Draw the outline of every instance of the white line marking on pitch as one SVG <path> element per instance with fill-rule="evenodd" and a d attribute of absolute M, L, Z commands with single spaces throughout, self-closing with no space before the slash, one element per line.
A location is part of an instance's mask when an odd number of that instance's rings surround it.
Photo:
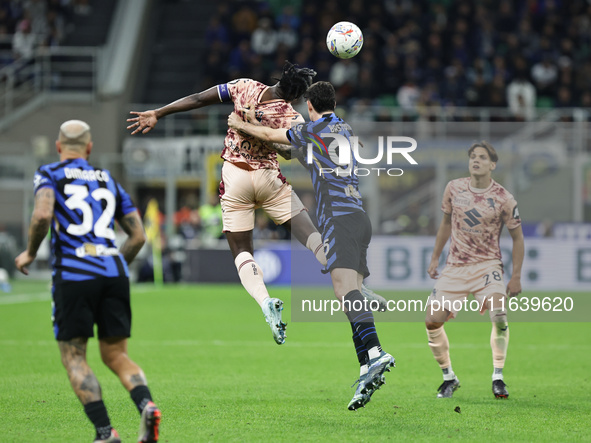
<path fill-rule="evenodd" d="M 0 294 L 0 305 L 8 305 L 30 303 L 36 302 L 49 301 L 52 299 L 50 286 L 47 291 L 35 293 L 13 294 Z M 132 287 L 131 290 L 132 298 L 134 293 L 148 293 L 157 291 L 160 289 L 153 287 Z"/>
<path fill-rule="evenodd" d="M 0 305 L 6 305 L 27 303 L 45 301 L 51 300 L 51 295 L 48 290 L 48 292 L 28 294 L 20 294 L 4 295 L 0 296 Z"/>
<path fill-rule="evenodd" d="M 268 343 L 268 340 L 254 341 L 194 340 L 153 340 L 131 339 L 130 344 L 133 347 L 146 347 L 161 346 L 168 347 L 172 346 L 185 347 L 199 347 L 212 345 L 222 347 L 260 347 Z M 576 350 L 587 351 L 591 349 L 591 345 L 579 345 L 558 344 L 554 345 L 514 345 L 517 350 L 538 352 L 545 349 L 559 351 L 572 351 Z M 303 342 L 294 341 L 286 343 L 286 347 L 309 348 L 349 348 L 351 343 L 339 342 L 328 343 L 320 342 Z M 54 344 L 55 340 L 15 340 L 7 339 L 5 340 L 0 340 L 0 346 L 49 346 Z M 465 343 L 454 345 L 454 347 L 460 349 L 489 349 L 489 343 L 479 344 L 471 344 Z M 401 349 L 422 349 L 428 345 L 421 343 L 402 343 L 395 346 Z"/>

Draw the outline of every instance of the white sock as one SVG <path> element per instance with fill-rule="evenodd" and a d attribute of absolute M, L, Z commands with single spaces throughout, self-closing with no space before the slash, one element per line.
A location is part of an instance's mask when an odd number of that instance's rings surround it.
<path fill-rule="evenodd" d="M 380 350 L 378 346 L 375 346 L 368 350 L 368 353 L 370 360 L 374 359 L 380 356 Z"/>
<path fill-rule="evenodd" d="M 494 368 L 494 371 L 492 376 L 492 380 L 503 380 L 503 368 Z"/>
<path fill-rule="evenodd" d="M 490 343 L 492 351 L 493 363 L 493 367 L 502 369 L 504 366 L 506 358 L 509 339 L 510 335 L 508 325 L 506 321 L 500 321 L 492 324 Z"/>
<path fill-rule="evenodd" d="M 368 372 L 368 368 L 369 368 L 367 364 L 360 366 L 360 376 L 363 376 L 367 374 Z"/>
<path fill-rule="evenodd" d="M 453 380 L 456 378 L 455 374 L 451 366 L 447 367 L 449 368 L 442 368 L 443 376 L 444 381 Z"/>
<path fill-rule="evenodd" d="M 235 258 L 235 263 L 242 285 L 247 291 L 258 303 L 261 307 L 264 300 L 269 297 L 268 292 L 264 283 L 262 270 L 254 260 L 253 256 L 248 252 L 242 252 Z"/>
<path fill-rule="evenodd" d="M 327 265 L 327 261 L 324 250 L 324 247 L 321 236 L 319 232 L 313 232 L 308 238 L 306 244 L 306 248 L 313 252 L 317 259 L 321 265 L 325 266 Z"/>

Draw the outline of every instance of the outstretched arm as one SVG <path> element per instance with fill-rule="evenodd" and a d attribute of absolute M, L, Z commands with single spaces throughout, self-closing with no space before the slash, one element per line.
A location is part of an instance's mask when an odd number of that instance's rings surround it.
<path fill-rule="evenodd" d="M 133 211 L 118 220 L 120 226 L 128 236 L 128 237 L 120 249 L 121 254 L 123 255 L 127 263 L 130 264 L 134 259 L 143 246 L 146 240 L 146 237 L 141 219 L 137 211 Z"/>
<path fill-rule="evenodd" d="M 136 111 L 130 111 L 130 114 L 136 115 L 136 117 L 128 118 L 127 121 L 132 123 L 126 127 L 134 131 L 130 135 L 140 132 L 144 134 L 148 133 L 156 124 L 159 119 L 173 113 L 183 112 L 208 106 L 213 104 L 220 103 L 220 100 L 217 89 L 217 85 L 204 91 L 184 97 L 157 109 L 140 112 Z"/>
<path fill-rule="evenodd" d="M 45 187 L 38 190 L 35 196 L 35 202 L 29 230 L 29 236 L 27 249 L 17 256 L 15 260 L 15 264 L 17 269 L 24 274 L 28 276 L 28 270 L 26 267 L 34 261 L 39 247 L 41 243 L 47 234 L 54 212 L 55 195 L 53 189 Z"/>
<path fill-rule="evenodd" d="M 239 115 L 234 112 L 228 117 L 228 125 L 229 127 L 247 134 L 264 141 L 285 144 L 289 146 L 290 142 L 286 135 L 287 129 L 274 129 L 264 126 L 259 126 L 243 121 Z"/>
<path fill-rule="evenodd" d="M 524 239 L 521 224 L 518 227 L 509 231 L 513 241 L 512 256 L 512 275 L 507 287 L 507 296 L 512 297 L 516 296 L 522 292 L 521 283 L 521 274 L 524 257 Z"/>
<path fill-rule="evenodd" d="M 451 214 L 444 213 L 443 218 L 440 224 L 437 234 L 435 244 L 430 264 L 427 272 L 431 278 L 436 279 L 439 275 L 437 268 L 439 264 L 439 257 L 440 257 L 444 247 L 450 237 L 451 233 Z"/>
<path fill-rule="evenodd" d="M 276 152 L 286 160 L 291 160 L 294 156 L 294 151 L 293 146 L 280 143 L 269 142 L 267 145 L 268 147 Z M 245 107 L 242 110 L 243 119 L 247 122 L 252 124 L 256 126 L 262 126 L 256 118 L 255 113 L 255 104 L 250 104 Z M 291 123 L 292 127 L 300 123 L 304 123 L 305 122 L 301 115 L 298 114 L 297 118 L 294 118 Z"/>
<path fill-rule="evenodd" d="M 294 157 L 293 148 L 292 146 L 286 145 L 279 143 L 273 143 L 269 145 L 269 147 L 283 158 L 286 160 L 290 160 Z"/>

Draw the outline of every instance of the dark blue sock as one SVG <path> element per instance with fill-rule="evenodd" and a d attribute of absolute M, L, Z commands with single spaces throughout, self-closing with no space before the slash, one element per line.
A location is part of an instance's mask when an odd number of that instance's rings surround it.
<path fill-rule="evenodd" d="M 357 334 L 367 351 L 376 346 L 381 350 L 380 342 L 376 330 L 373 315 L 368 305 L 366 307 L 366 300 L 362 295 L 359 290 L 350 291 L 344 298 L 345 308 L 349 310 L 346 314 L 351 324 L 353 329 Z"/>
<path fill-rule="evenodd" d="M 111 429 L 112 429 L 105 405 L 101 399 L 100 401 L 91 402 L 84 405 L 84 410 L 86 414 L 95 427 L 96 431 L 96 439 L 101 440 L 105 440 L 109 438 L 111 434 Z"/>
<path fill-rule="evenodd" d="M 152 397 L 150 391 L 148 387 L 144 385 L 139 385 L 141 386 L 137 386 L 130 391 L 130 395 L 133 401 L 136 405 L 140 414 L 141 414 L 143 410 L 149 401 L 152 401 Z"/>
<path fill-rule="evenodd" d="M 367 351 L 356 330 L 353 324 L 351 322 L 351 327 L 353 331 L 353 337 L 352 335 L 354 345 L 356 350 L 356 353 L 360 366 L 362 366 L 369 363 L 369 357 Z"/>

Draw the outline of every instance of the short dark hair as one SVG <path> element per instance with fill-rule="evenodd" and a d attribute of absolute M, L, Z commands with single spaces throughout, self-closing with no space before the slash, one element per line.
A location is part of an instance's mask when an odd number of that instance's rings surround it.
<path fill-rule="evenodd" d="M 316 73 L 313 69 L 307 68 L 301 68 L 287 61 L 286 61 L 282 71 L 282 75 L 279 81 L 278 91 L 281 98 L 288 102 L 294 101 L 301 97 L 312 83 L 312 80 Z"/>
<path fill-rule="evenodd" d="M 469 148 L 468 153 L 469 157 L 475 149 L 479 147 L 483 148 L 487 151 L 491 161 L 495 163 L 498 161 L 498 156 L 495 149 L 493 148 L 491 144 L 490 144 L 484 140 L 475 143 Z"/>
<path fill-rule="evenodd" d="M 329 111 L 334 111 L 336 105 L 335 90 L 333 86 L 330 82 L 323 81 L 319 81 L 310 86 L 304 95 L 305 98 L 309 101 L 316 112 L 321 113 Z"/>

